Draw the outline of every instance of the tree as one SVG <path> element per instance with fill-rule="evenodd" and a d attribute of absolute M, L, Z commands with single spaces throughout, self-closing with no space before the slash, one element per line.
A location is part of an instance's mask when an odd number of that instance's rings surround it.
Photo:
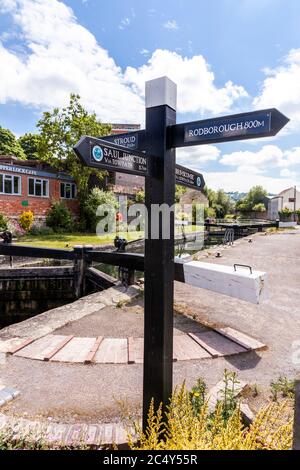
<path fill-rule="evenodd" d="M 88 183 L 90 176 L 94 174 L 101 179 L 104 173 L 96 169 L 90 168 L 84 165 L 74 152 L 73 147 L 83 135 L 88 135 L 96 137 L 109 134 L 111 130 L 111 126 L 102 124 L 97 118 L 95 113 L 89 114 L 81 104 L 79 95 L 71 94 L 69 105 L 63 109 L 55 108 L 50 112 L 44 112 L 42 118 L 38 121 L 37 126 L 40 132 L 39 152 L 39 158 L 59 170 L 64 171 L 71 175 L 75 180 L 77 187 L 77 192 L 81 210 L 89 192 Z"/>
<path fill-rule="evenodd" d="M 26 158 L 25 154 L 21 146 L 13 133 L 8 129 L 2 128 L 0 125 L 0 155 L 11 155 L 23 160 L 24 159 Z"/>
<path fill-rule="evenodd" d="M 39 152 L 40 138 L 39 134 L 27 133 L 26 133 L 18 139 L 18 141 L 23 150 L 25 154 L 27 159 L 39 159 Z"/>
<path fill-rule="evenodd" d="M 175 187 L 175 203 L 179 203 L 181 198 L 186 192 L 187 191 L 186 187 L 185 187 L 181 185 L 176 184 Z"/>
<path fill-rule="evenodd" d="M 242 212 L 248 212 L 253 211 L 255 206 L 263 204 L 264 206 L 264 210 L 266 210 L 265 204 L 267 195 L 267 191 L 261 186 L 254 186 L 245 197 L 236 203 L 236 210 L 238 210 Z M 262 206 L 259 207 L 262 209 Z"/>
<path fill-rule="evenodd" d="M 216 192 L 209 188 L 205 187 L 204 193 L 208 199 L 209 203 L 209 208 L 213 209 L 215 214 L 217 218 L 224 218 L 228 213 L 232 212 L 234 207 L 231 199 L 229 195 L 225 193 L 225 191 L 221 189 Z"/>
<path fill-rule="evenodd" d="M 112 210 L 116 210 L 118 207 L 118 202 L 114 193 L 109 191 L 104 191 L 100 188 L 94 187 L 91 191 L 86 200 L 83 207 L 87 222 L 88 228 L 93 231 L 95 231 L 97 227 L 98 222 L 104 217 L 97 216 L 96 212 L 98 207 L 104 205 L 111 207 Z"/>

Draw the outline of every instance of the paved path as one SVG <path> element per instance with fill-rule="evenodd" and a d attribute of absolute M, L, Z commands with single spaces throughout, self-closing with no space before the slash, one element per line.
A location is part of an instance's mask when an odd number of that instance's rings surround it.
<path fill-rule="evenodd" d="M 222 258 L 207 257 L 205 261 L 231 265 L 235 262 L 252 265 L 255 269 L 269 272 L 270 299 L 261 305 L 248 304 L 242 301 L 175 282 L 175 300 L 187 314 L 209 327 L 230 327 L 267 345 L 267 350 L 257 351 L 218 357 L 189 360 L 177 360 L 174 364 L 174 384 L 182 383 L 185 378 L 188 388 L 202 375 L 210 388 L 222 378 L 224 368 L 236 371 L 241 380 L 257 384 L 261 387 L 268 387 L 271 379 L 277 378 L 281 374 L 293 378 L 300 372 L 300 365 L 295 354 L 297 348 L 296 341 L 300 342 L 300 306 L 299 302 L 300 284 L 300 230 L 266 236 L 260 235 L 252 237 L 254 243 L 249 243 L 246 239 L 242 240 L 232 248 L 228 248 L 222 252 Z M 142 363 L 125 364 L 119 363 L 114 364 L 94 363 L 88 366 L 82 363 L 59 362 L 30 359 L 13 354 L 3 357 L 0 363 L 0 379 L 8 387 L 14 387 L 22 393 L 2 411 L 11 416 L 21 416 L 34 419 L 50 419 L 67 424 L 82 423 L 106 423 L 119 422 L 120 401 L 131 410 L 140 409 L 142 389 Z M 70 333 L 54 330 L 61 327 L 62 310 L 55 317 L 56 327 L 48 332 L 48 323 L 41 320 L 38 326 L 39 335 L 34 334 L 35 340 L 47 335 L 56 335 L 69 336 Z M 26 328 L 21 324 L 12 336 L 22 338 L 11 342 L 23 341 L 33 330 L 28 322 Z M 85 301 L 90 314 L 94 314 L 91 304 Z M 1 334 L 0 339 L 7 341 L 10 336 Z M 92 338 L 95 344 L 97 334 L 85 337 Z M 78 305 L 81 309 L 83 304 L 78 301 Z M 124 340 L 127 336 L 119 337 Z M 112 332 L 110 338 L 115 337 Z"/>

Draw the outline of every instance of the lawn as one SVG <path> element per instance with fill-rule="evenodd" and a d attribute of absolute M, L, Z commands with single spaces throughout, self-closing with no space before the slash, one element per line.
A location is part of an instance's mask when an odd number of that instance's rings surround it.
<path fill-rule="evenodd" d="M 115 233 L 101 236 L 97 236 L 96 234 L 88 233 L 66 233 L 62 234 L 40 235 L 27 235 L 18 240 L 17 244 L 39 247 L 62 248 L 68 248 L 72 249 L 75 245 L 99 245 L 112 244 L 115 237 Z M 130 232 L 130 237 L 127 232 L 123 232 L 118 235 L 127 239 L 128 240 L 135 240 L 139 238 L 143 238 L 143 232 Z"/>
<path fill-rule="evenodd" d="M 64 233 L 62 234 L 56 233 L 49 235 L 31 235 L 29 234 L 19 239 L 17 243 L 18 244 L 39 247 L 62 248 L 68 248 L 72 249 L 75 245 L 103 245 L 112 244 L 116 234 L 114 233 L 109 233 L 104 235 L 98 236 L 94 233 Z M 119 236 L 129 241 L 131 241 L 144 238 L 144 231 L 131 231 L 129 232 L 120 232 Z M 203 230 L 203 227 L 197 226 L 185 227 L 185 233 L 191 233 L 195 231 Z M 181 228 L 176 226 L 176 233 L 181 234 Z"/>

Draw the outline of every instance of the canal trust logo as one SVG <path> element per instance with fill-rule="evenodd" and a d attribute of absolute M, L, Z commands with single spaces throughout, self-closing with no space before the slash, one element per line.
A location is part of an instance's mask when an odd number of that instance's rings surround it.
<path fill-rule="evenodd" d="M 198 176 L 196 180 L 196 183 L 199 188 L 201 185 L 201 178 Z"/>
<path fill-rule="evenodd" d="M 97 162 L 101 162 L 103 158 L 103 152 L 101 147 L 97 145 L 93 147 L 92 151 L 92 155 L 95 161 L 96 160 Z"/>

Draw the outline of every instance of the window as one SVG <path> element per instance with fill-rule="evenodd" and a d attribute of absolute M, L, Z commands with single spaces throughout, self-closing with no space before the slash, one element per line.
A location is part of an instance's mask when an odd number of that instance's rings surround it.
<path fill-rule="evenodd" d="M 0 194 L 20 195 L 21 193 L 21 177 L 7 174 L 0 174 Z"/>
<path fill-rule="evenodd" d="M 31 196 L 44 197 L 48 197 L 49 192 L 48 191 L 49 182 L 48 180 L 33 178 L 29 178 L 28 181 L 28 195 Z"/>
<path fill-rule="evenodd" d="M 76 197 L 76 187 L 75 183 L 69 183 L 64 182 L 60 183 L 60 194 L 61 198 L 68 199 L 75 199 Z"/>

